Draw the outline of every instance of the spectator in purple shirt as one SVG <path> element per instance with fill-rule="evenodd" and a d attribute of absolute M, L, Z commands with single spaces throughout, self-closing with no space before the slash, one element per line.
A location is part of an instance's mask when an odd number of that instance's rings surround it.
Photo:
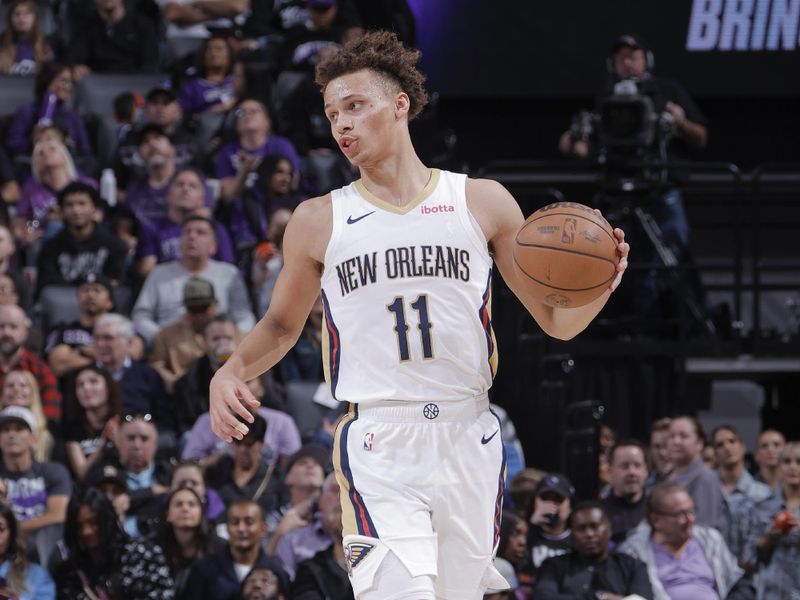
<path fill-rule="evenodd" d="M 232 72 L 234 60 L 233 52 L 225 37 L 219 36 L 213 36 L 204 41 L 197 53 L 197 61 L 194 69 L 195 75 L 187 80 L 180 91 L 179 100 L 185 114 L 189 116 L 206 111 L 217 112 L 223 112 L 231 108 L 234 102 L 233 81 Z"/>
<path fill-rule="evenodd" d="M 180 256 L 181 223 L 188 217 L 197 214 L 208 216 L 208 210 L 205 204 L 208 193 L 202 174 L 194 169 L 186 168 L 178 172 L 168 187 L 167 198 L 167 215 L 141 228 L 137 250 L 137 272 L 143 280 L 157 264 L 177 260 Z M 217 251 L 212 258 L 219 261 L 234 263 L 234 256 L 232 243 L 225 227 L 214 220 L 217 238 Z"/>
<path fill-rule="evenodd" d="M 0 74 L 7 74 L 25 76 L 30 76 L 35 74 L 43 63 L 53 58 L 53 53 L 39 27 L 39 12 L 35 0 L 13 0 L 7 8 L 5 30 L 0 37 Z"/>
<path fill-rule="evenodd" d="M 57 124 L 61 129 L 67 132 L 68 145 L 76 156 L 88 156 L 91 151 L 86 128 L 79 114 L 68 107 L 73 84 L 73 78 L 69 67 L 53 62 L 49 62 L 42 65 L 35 84 L 35 101 L 19 108 L 12 119 L 5 142 L 8 149 L 12 155 L 31 153 L 31 134 L 35 125 Z"/>
<path fill-rule="evenodd" d="M 72 182 L 79 181 L 96 187 L 96 181 L 78 174 L 69 151 L 63 144 L 53 138 L 37 143 L 32 153 L 32 177 L 25 182 L 22 189 L 22 196 L 18 204 L 13 224 L 15 236 L 23 247 L 30 246 L 48 233 L 53 235 L 60 227 L 58 212 L 57 195 Z M 52 226 L 47 230 L 52 216 L 56 216 Z"/>
<path fill-rule="evenodd" d="M 160 219 L 166 217 L 167 211 L 166 198 L 169 186 L 177 171 L 175 147 L 161 126 L 153 124 L 147 124 L 139 131 L 139 154 L 145 167 L 146 174 L 132 182 L 125 195 L 125 204 L 136 217 L 139 223 L 144 225 L 151 224 Z"/>
<path fill-rule="evenodd" d="M 282 155 L 290 161 L 296 174 L 300 173 L 300 163 L 298 155 L 292 143 L 287 139 L 272 133 L 272 122 L 266 106 L 260 100 L 246 99 L 240 103 L 236 113 L 236 128 L 239 140 L 222 146 L 214 159 L 214 174 L 221 182 L 220 194 L 223 200 L 231 200 L 240 196 L 244 190 L 251 174 L 255 172 L 263 158 L 270 155 Z M 297 175 L 293 184 L 297 183 Z"/>

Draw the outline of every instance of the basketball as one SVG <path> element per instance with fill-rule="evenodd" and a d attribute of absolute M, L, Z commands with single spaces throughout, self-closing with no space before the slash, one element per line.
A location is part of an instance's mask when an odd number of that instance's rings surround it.
<path fill-rule="evenodd" d="M 577 307 L 590 303 L 602 294 L 614 278 L 619 257 L 617 253 L 617 240 L 613 233 L 613 228 L 602 216 L 589 207 L 574 202 L 558 202 L 539 209 L 528 218 L 517 234 L 513 250 L 514 262 L 521 279 L 528 287 L 530 293 L 544 304 L 556 307 Z"/>

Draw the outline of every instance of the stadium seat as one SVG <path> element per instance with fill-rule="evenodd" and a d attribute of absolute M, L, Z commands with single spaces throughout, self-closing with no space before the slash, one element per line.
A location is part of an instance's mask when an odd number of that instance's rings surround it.
<path fill-rule="evenodd" d="M 13 114 L 21 106 L 29 103 L 34 100 L 34 77 L 6 76 L 0 76 L 0 116 L 9 115 Z"/>
<path fill-rule="evenodd" d="M 152 88 L 162 84 L 170 78 L 166 74 L 132 74 L 124 75 L 92 74 L 84 77 L 75 84 L 73 99 L 75 109 L 82 114 L 95 113 L 102 116 L 111 116 L 113 112 L 113 101 L 116 96 L 125 92 L 138 92 L 144 96 Z"/>

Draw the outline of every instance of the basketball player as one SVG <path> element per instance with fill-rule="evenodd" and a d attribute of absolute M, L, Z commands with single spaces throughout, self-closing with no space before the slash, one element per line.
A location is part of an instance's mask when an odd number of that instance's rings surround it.
<path fill-rule="evenodd" d="M 497 354 L 490 320 L 492 258 L 508 284 L 548 335 L 563 339 L 574 337 L 594 318 L 618 283 L 627 265 L 628 248 L 621 230 L 615 230 L 621 257 L 616 278 L 598 301 L 576 309 L 554 309 L 531 298 L 513 268 L 512 243 L 524 220 L 516 201 L 500 184 L 427 168 L 417 156 L 411 142 L 407 123 L 419 114 L 426 101 L 422 74 L 415 68 L 420 53 L 405 49 L 392 33 L 372 32 L 320 62 L 316 71 L 332 133 L 345 156 L 360 169 L 360 181 L 299 205 L 288 225 L 284 240 L 284 264 L 267 313 L 211 381 L 211 412 L 214 430 L 222 439 L 241 438 L 258 403 L 243 383 L 272 367 L 293 346 L 320 291 L 324 307 L 323 350 L 327 382 L 334 397 L 351 405 L 337 426 L 332 457 L 341 488 L 343 511 L 343 542 L 355 595 L 360 600 L 479 599 L 486 588 L 508 588 L 491 563 L 498 541 L 503 483 L 504 459 L 498 420 L 489 410 L 488 392 L 496 366 Z"/>

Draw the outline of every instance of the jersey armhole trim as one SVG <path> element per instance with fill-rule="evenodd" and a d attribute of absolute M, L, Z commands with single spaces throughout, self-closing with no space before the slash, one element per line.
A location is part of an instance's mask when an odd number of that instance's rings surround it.
<path fill-rule="evenodd" d="M 468 177 L 460 173 L 457 177 L 463 180 L 459 183 L 457 180 L 458 188 L 458 198 L 460 203 L 463 203 L 463 211 L 459 211 L 459 216 L 462 224 L 470 240 L 472 241 L 476 248 L 486 255 L 490 263 L 493 263 L 486 238 L 479 224 L 470 210 L 467 199 L 466 188 Z"/>
<path fill-rule="evenodd" d="M 336 251 L 341 237 L 342 225 L 341 209 L 344 196 L 341 189 L 331 191 L 330 202 L 332 214 L 332 225 L 330 238 L 324 256 L 324 264 L 321 279 L 325 278 L 333 267 L 331 258 Z"/>

